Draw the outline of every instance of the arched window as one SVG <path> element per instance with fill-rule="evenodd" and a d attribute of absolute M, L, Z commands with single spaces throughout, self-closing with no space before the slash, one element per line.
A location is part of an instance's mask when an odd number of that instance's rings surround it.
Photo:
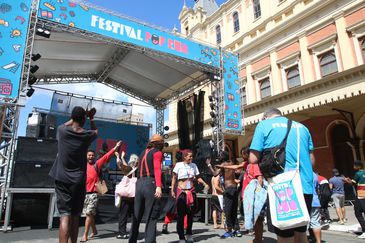
<path fill-rule="evenodd" d="M 221 43 L 221 30 L 220 25 L 217 25 L 216 28 L 216 43 L 219 44 Z"/>
<path fill-rule="evenodd" d="M 235 33 L 239 31 L 240 29 L 239 21 L 239 17 L 238 12 L 234 12 L 233 16 L 234 30 Z"/>
<path fill-rule="evenodd" d="M 260 17 L 261 15 L 261 11 L 260 0 L 253 0 L 253 5 L 254 15 L 254 19 L 256 19 Z"/>
<path fill-rule="evenodd" d="M 294 87 L 299 86 L 301 84 L 300 77 L 299 69 L 298 65 L 293 66 L 285 70 L 287 79 L 288 89 L 290 89 Z"/>
<path fill-rule="evenodd" d="M 338 70 L 335 53 L 334 50 L 331 50 L 319 56 L 319 61 L 322 77 L 324 77 L 333 73 L 339 72 L 338 71 Z"/>

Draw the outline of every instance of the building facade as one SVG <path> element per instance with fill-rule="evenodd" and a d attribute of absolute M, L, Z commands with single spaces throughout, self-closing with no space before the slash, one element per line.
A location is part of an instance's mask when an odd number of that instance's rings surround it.
<path fill-rule="evenodd" d="M 314 141 L 316 160 L 316 170 L 327 176 L 331 176 L 331 170 L 336 166 L 344 175 L 351 175 L 353 160 L 358 159 L 365 161 L 365 13 L 365 1 L 358 0 L 228 0 L 218 8 L 214 0 L 196 0 L 193 8 L 184 6 L 179 17 L 181 25 L 181 35 L 218 45 L 239 54 L 239 74 L 241 85 L 242 110 L 244 114 L 245 131 L 243 136 L 225 136 L 227 147 L 236 158 L 241 147 L 249 145 L 256 125 L 265 110 L 270 107 L 279 108 L 287 117 L 301 122 L 309 128 Z M 170 126 L 176 130 L 176 110 L 173 103 L 170 107 Z M 209 122 L 205 126 L 204 136 L 209 137 Z M 171 131 L 171 144 L 176 144 L 176 136 Z M 209 121 L 209 106 L 204 117 Z"/>

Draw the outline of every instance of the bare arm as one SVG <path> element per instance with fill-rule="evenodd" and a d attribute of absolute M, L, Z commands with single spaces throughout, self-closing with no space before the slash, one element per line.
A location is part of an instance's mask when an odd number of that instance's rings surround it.
<path fill-rule="evenodd" d="M 125 154 L 124 150 L 123 152 L 122 150 L 121 157 L 121 158 L 123 165 L 128 166 L 128 165 L 124 158 Z"/>
<path fill-rule="evenodd" d="M 217 165 L 216 167 L 225 169 L 229 169 L 234 170 L 243 169 L 244 167 L 244 163 L 242 163 L 238 165 L 227 165 L 224 163 L 220 165 Z"/>
<path fill-rule="evenodd" d="M 209 169 L 214 176 L 216 172 L 213 168 L 211 164 L 211 159 L 209 158 L 206 159 L 206 164 Z"/>
<path fill-rule="evenodd" d="M 209 189 L 209 185 L 200 177 L 197 178 L 198 183 L 202 184 L 206 189 Z"/>
<path fill-rule="evenodd" d="M 312 163 L 312 166 L 314 166 L 316 161 L 315 162 L 315 157 L 313 151 L 311 151 L 310 154 L 310 159 Z"/>
<path fill-rule="evenodd" d="M 73 122 L 73 120 L 71 119 L 63 124 L 66 126 L 71 126 Z"/>
<path fill-rule="evenodd" d="M 172 175 L 171 190 L 171 195 L 174 199 L 176 197 L 175 192 L 176 178 L 176 173 L 172 173 L 173 177 Z"/>
<path fill-rule="evenodd" d="M 217 193 L 222 194 L 223 194 L 224 191 L 223 190 L 220 186 L 220 184 L 219 180 L 214 180 L 213 183 L 213 185 L 212 185 L 215 189 L 217 192 Z"/>

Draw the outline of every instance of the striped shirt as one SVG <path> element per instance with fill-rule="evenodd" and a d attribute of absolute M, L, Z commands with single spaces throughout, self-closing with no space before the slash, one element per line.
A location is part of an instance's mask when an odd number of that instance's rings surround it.
<path fill-rule="evenodd" d="M 359 199 L 361 199 L 365 198 L 365 170 L 360 170 L 355 173 L 354 181 L 356 182 L 357 186 L 357 195 Z"/>

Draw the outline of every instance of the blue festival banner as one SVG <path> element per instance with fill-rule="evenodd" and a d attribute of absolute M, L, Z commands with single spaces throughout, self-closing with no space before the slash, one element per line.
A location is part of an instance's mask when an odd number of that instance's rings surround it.
<path fill-rule="evenodd" d="M 81 3 L 64 0 L 53 1 L 49 0 L 40 0 L 38 17 L 44 19 L 91 32 L 147 48 L 153 50 L 171 54 L 177 56 L 198 62 L 218 68 L 220 67 L 219 52 L 217 48 L 210 47 L 184 39 L 167 32 L 162 31 L 128 19 L 117 16 L 92 8 Z"/>
<path fill-rule="evenodd" d="M 0 97 L 5 98 L 17 98 L 18 96 L 20 82 L 22 70 L 24 55 L 30 16 L 31 6 L 31 0 L 0 0 Z"/>
<path fill-rule="evenodd" d="M 240 85 L 238 77 L 238 56 L 234 54 L 227 52 L 222 51 L 223 73 L 224 88 L 225 116 L 225 121 L 224 132 L 227 133 L 242 134 L 242 119 L 241 108 L 240 89 Z"/>

